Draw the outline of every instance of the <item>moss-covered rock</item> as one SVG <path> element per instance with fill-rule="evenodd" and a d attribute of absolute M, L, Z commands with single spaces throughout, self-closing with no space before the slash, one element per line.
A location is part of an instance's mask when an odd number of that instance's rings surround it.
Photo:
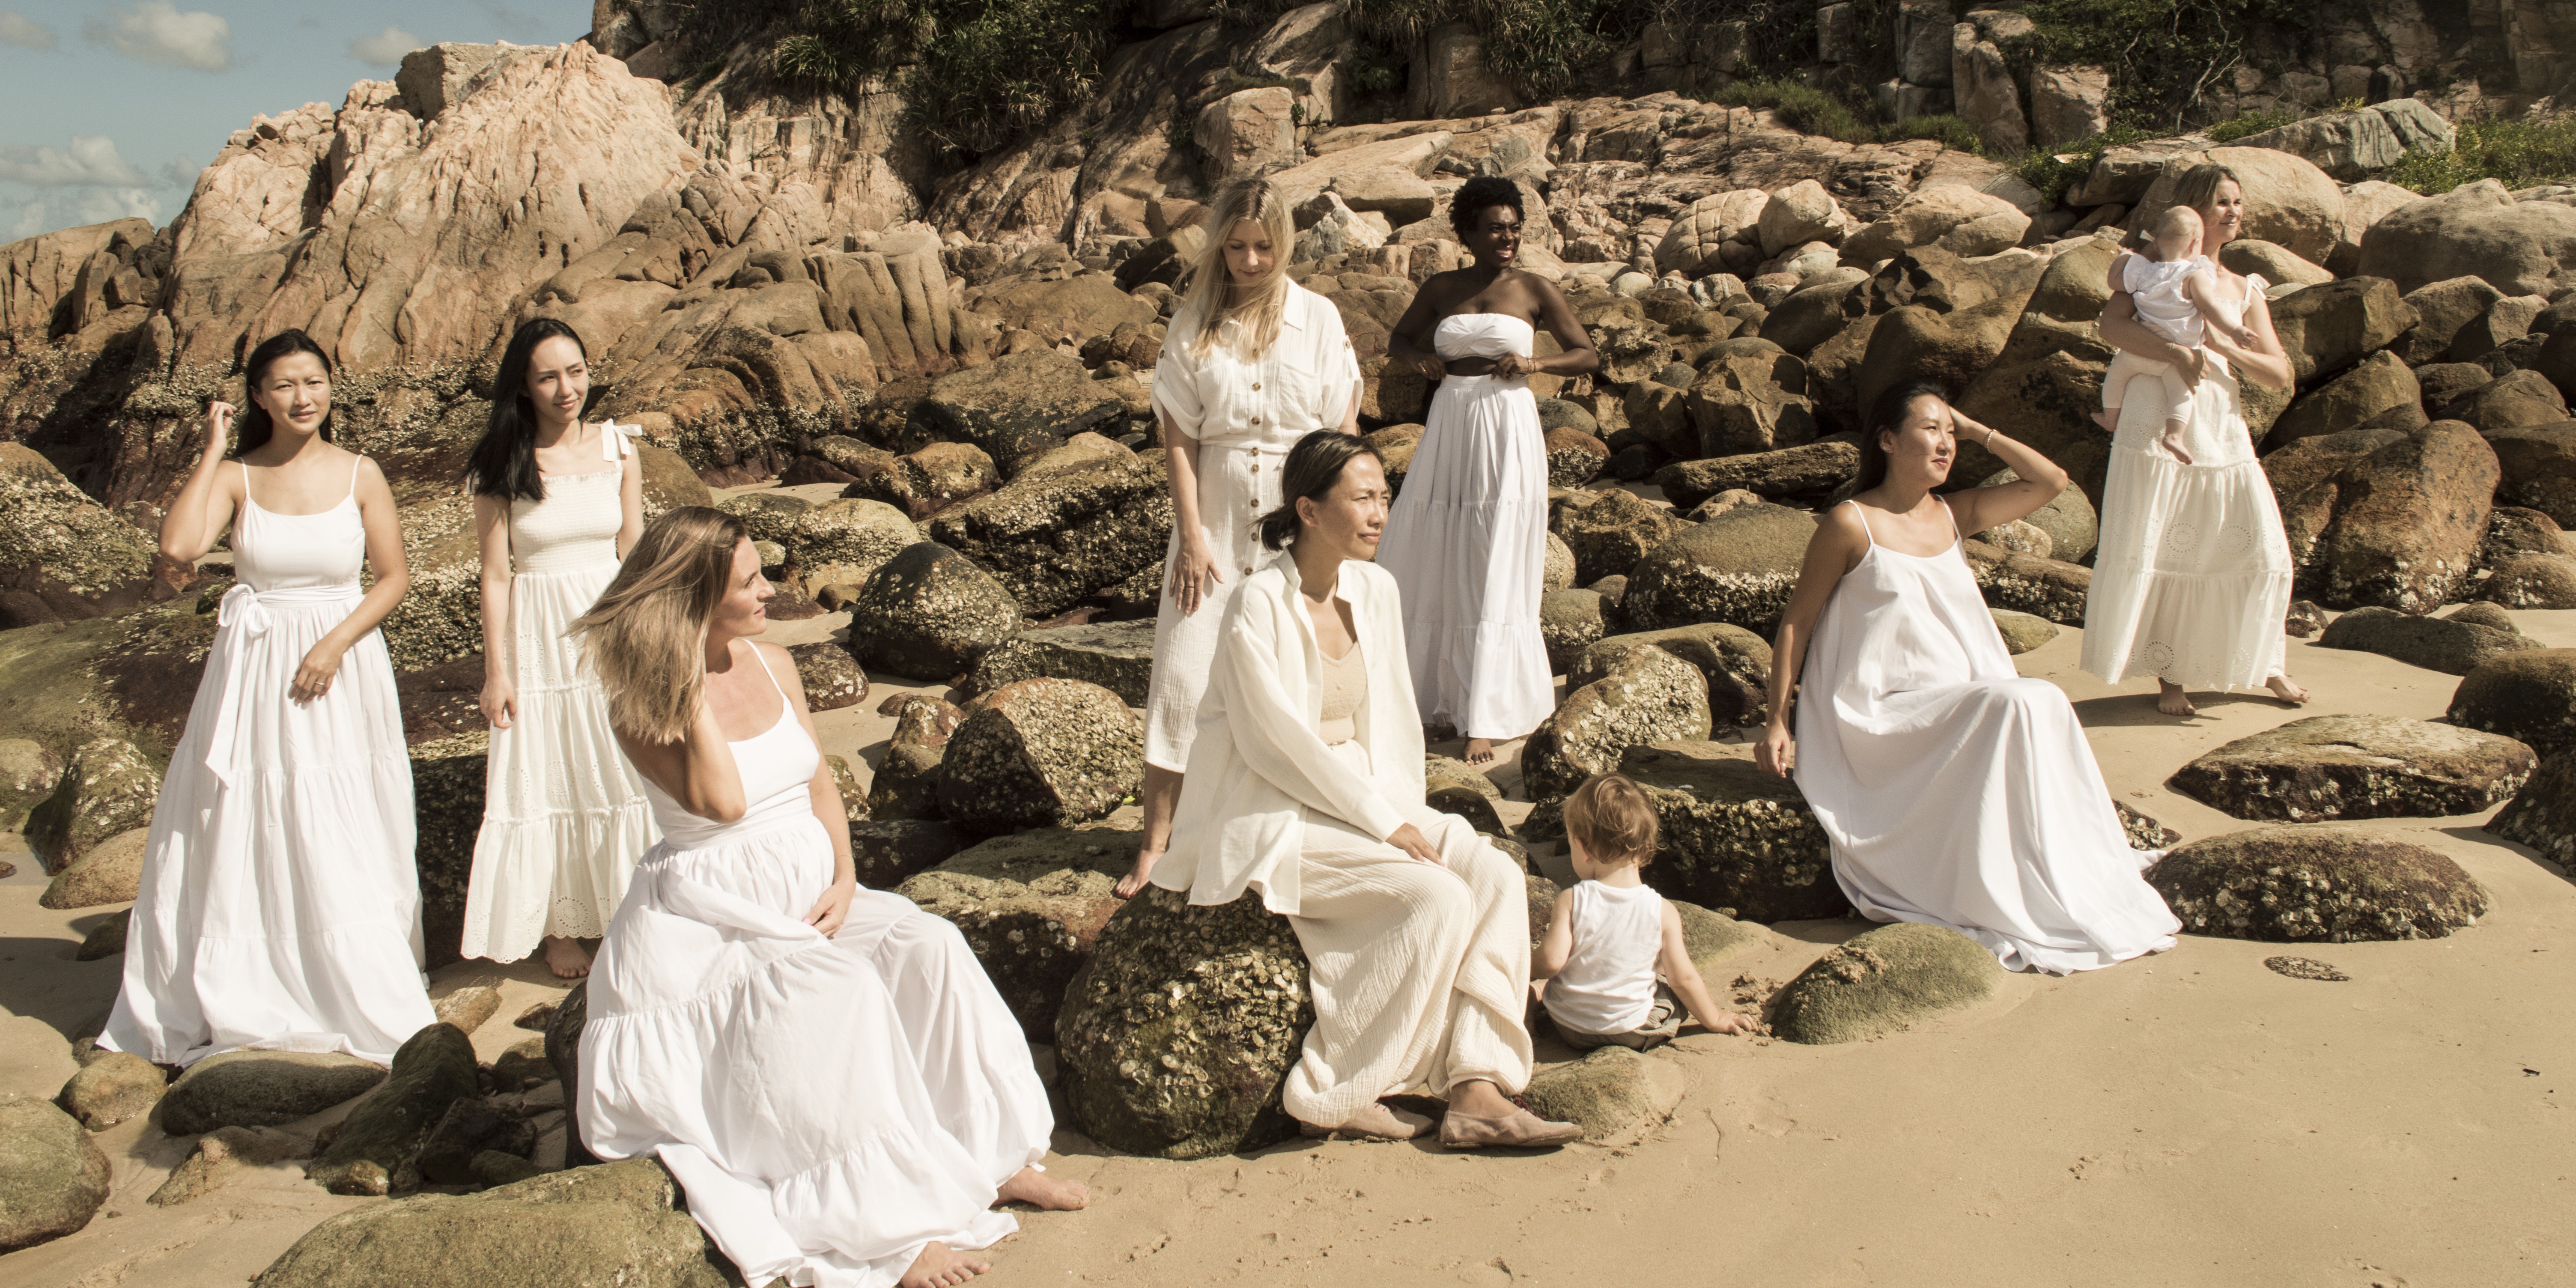
<path fill-rule="evenodd" d="M 1813 514 L 1772 504 L 1736 505 L 1706 522 L 1684 528 L 1662 542 L 1634 567 L 1622 607 L 1628 622 L 1644 631 L 1707 622 L 1726 622 L 1766 638 L 1773 634 L 1792 590 L 1815 526 Z"/>
<path fill-rule="evenodd" d="M 1660 834 L 1656 860 L 1644 870 L 1645 879 L 1663 894 L 1756 922 L 1829 918 L 1846 915 L 1850 908 L 1832 874 L 1829 842 L 1793 781 L 1763 773 L 1753 764 L 1751 747 L 1679 740 L 1629 749 L 1620 770 L 1639 783 L 1658 816 Z"/>
<path fill-rule="evenodd" d="M 1537 1073 L 1521 1098 L 1543 1120 L 1578 1122 L 1584 1129 L 1584 1140 L 1598 1145 L 1631 1142 L 1667 1122 L 1681 1099 L 1684 1081 L 1681 1071 L 1662 1060 L 1616 1045 L 1598 1048 L 1580 1059 Z"/>
<path fill-rule="evenodd" d="M 430 1195 L 352 1208 L 315 1226 L 258 1276 L 263 1288 L 343 1288 L 356 1284 L 400 1283 L 407 1288 L 612 1288 L 722 1288 L 742 1281 L 687 1213 L 680 1188 L 657 1160 L 641 1159 L 544 1175 L 465 1197 Z"/>
<path fill-rule="evenodd" d="M 29 812 L 25 831 L 28 842 L 51 871 L 60 872 L 92 848 L 120 833 L 149 826 L 163 780 L 159 766 L 127 739 L 110 737 L 91 740 L 74 752 L 55 792 Z"/>
<path fill-rule="evenodd" d="M 1771 663 L 1771 646 L 1750 631 L 1725 623 L 1700 624 L 1610 636 L 1584 650 L 1566 669 L 1569 692 L 1605 678 L 1638 648 L 1655 648 L 1695 666 L 1705 677 L 1713 726 L 1758 727 L 1768 719 L 1767 686 Z"/>
<path fill-rule="evenodd" d="M 2367 605 L 2345 613 L 2326 625 L 2317 642 L 2322 647 L 2373 652 L 2416 666 L 2463 676 L 2487 661 L 2505 654 L 2541 648 L 2541 644 L 2514 631 L 2456 618 L 2438 618 Z"/>
<path fill-rule="evenodd" d="M 1716 976 L 1721 962 L 1739 951 L 1762 943 L 1762 933 L 1752 925 L 1682 900 L 1668 899 L 1681 921 L 1686 951 L 1704 977 Z M 1709 983 L 1713 990 L 1724 984 L 1722 979 L 1710 978 Z"/>
<path fill-rule="evenodd" d="M 1281 1107 L 1281 1089 L 1313 1019 L 1306 958 L 1288 921 L 1264 909 L 1257 891 L 1221 907 L 1190 907 L 1181 894 L 1150 886 L 1114 914 L 1069 990 L 1058 1023 L 1058 1058 L 1073 1125 L 1099 1143 L 1125 1153 L 1185 1159 L 1260 1148 L 1293 1135 L 1297 1126 Z"/>
<path fill-rule="evenodd" d="M 1899 922 L 1864 932 L 1825 954 L 1786 986 L 1773 1000 L 1772 1031 L 1787 1040 L 1810 1044 L 1833 1044 L 1874 1038 L 1982 1000 L 1993 993 L 2001 969 L 1992 953 L 1957 931 L 1944 926 Z"/>
<path fill-rule="evenodd" d="M 124 950 L 131 909 L 118 909 L 89 930 L 74 954 L 74 960 L 90 961 L 121 954 Z"/>
<path fill-rule="evenodd" d="M 405 1041 L 394 1056 L 391 1073 L 374 1093 L 343 1120 L 330 1144 L 305 1170 L 308 1177 L 338 1193 L 349 1190 L 355 1167 L 369 1163 L 391 1172 L 408 1159 L 456 1100 L 479 1095 L 476 1057 L 468 1037 L 450 1024 L 432 1023 Z"/>
<path fill-rule="evenodd" d="M 18 1250 L 77 1232 L 87 1224 L 108 1197 L 111 1178 L 109 1161 L 80 1124 L 58 1107 L 36 1100 L 0 1101 L 0 1253 Z"/>
<path fill-rule="evenodd" d="M 1618 770 L 1622 755 L 1631 747 L 1663 741 L 1705 739 L 1712 728 L 1706 681 L 1697 668 L 1668 652 L 1651 648 L 1632 651 L 1613 673 L 1574 692 L 1529 735 L 1521 754 L 1524 787 L 1533 801 L 1566 798 L 1590 776 Z"/>
<path fill-rule="evenodd" d="M 0 629 L 99 616 L 133 606 L 149 587 L 156 551 L 144 531 L 118 517 L 71 483 L 43 456 L 19 443 L 0 443 Z"/>
<path fill-rule="evenodd" d="M 879 672 L 932 681 L 947 681 L 965 671 L 984 653 L 1019 634 L 1021 606 L 1001 583 L 963 554 L 935 542 L 920 542 L 897 553 L 869 575 L 852 604 L 848 646 L 861 662 Z"/>
<path fill-rule="evenodd" d="M 2547 648 L 2513 652 L 2487 660 L 2469 672 L 2455 690 L 2445 715 L 2452 724 L 2516 738 L 2544 756 L 2576 744 L 2576 649 Z"/>
<path fill-rule="evenodd" d="M 65 768 L 63 758 L 51 749 L 30 738 L 0 738 L 0 827 L 16 828 L 22 825 L 30 809 L 51 795 L 59 785 Z"/>
<path fill-rule="evenodd" d="M 947 741 L 939 779 L 939 799 L 943 815 L 966 832 L 988 834 L 1013 828 L 1055 826 L 1101 819 L 1139 788 L 1143 770 L 1143 727 L 1118 696 L 1099 686 L 1078 681 L 1041 678 L 1016 682 L 986 696 Z"/>
<path fill-rule="evenodd" d="M 1030 629 L 980 657 L 960 688 L 969 696 L 988 693 L 1020 680 L 1039 678 L 1079 680 L 1107 689 L 1131 707 L 1145 706 L 1152 670 L 1155 624 L 1151 618 L 1126 621 Z"/>
<path fill-rule="evenodd" d="M 484 813 L 489 733 L 487 728 L 421 743 L 410 748 L 415 818 L 415 869 L 421 897 L 426 964 L 431 969 L 460 960 L 464 910 L 474 848 Z"/>
<path fill-rule="evenodd" d="M 194 1135 L 227 1126 L 256 1127 L 288 1124 L 369 1093 L 386 1080 L 385 1068 L 342 1053 L 245 1050 L 220 1054 L 192 1064 L 170 1087 L 162 1103 L 161 1126 L 170 1135 Z"/>
<path fill-rule="evenodd" d="M 311 1139 L 274 1128 L 224 1127 L 198 1137 L 193 1153 L 146 1199 L 155 1206 L 173 1206 L 193 1201 L 237 1178 L 246 1168 L 310 1157 L 315 1147 Z"/>
<path fill-rule="evenodd" d="M 896 892 L 958 927 L 1031 1041 L 1054 1043 L 1058 1016 L 1072 978 L 1090 958 L 1104 926 L 1120 905 L 1112 887 L 1131 865 L 1143 838 L 1139 831 L 1048 829 L 989 839 L 903 881 Z"/>
<path fill-rule="evenodd" d="M 133 828 L 105 839 L 56 873 L 39 901 L 41 907 L 60 910 L 78 909 L 132 901 L 137 897 L 141 870 L 150 829 Z"/>
<path fill-rule="evenodd" d="M 2476 812 L 2511 797 L 2531 774 L 2537 758 L 2529 747 L 2513 739 L 2448 725 L 2371 714 L 2308 717 L 2223 745 L 2188 764 L 2168 781 L 2171 787 L 2240 818 L 2304 822 L 2402 816 L 2435 816 Z"/>
<path fill-rule="evenodd" d="M 2370 831 L 2335 825 L 2275 826 L 2207 838 L 2173 850 L 2146 871 L 2146 877 L 2191 933 L 2270 942 L 2346 942 L 2444 937 L 2471 924 L 2489 909 L 2488 894 L 2451 859 L 2427 848 Z"/>
<path fill-rule="evenodd" d="M 139 1056 L 124 1052 L 100 1051 L 78 1070 L 57 1095 L 56 1103 L 94 1132 L 148 1112 L 164 1093 L 169 1082 L 161 1069 Z"/>
<path fill-rule="evenodd" d="M 2015 655 L 2029 652 L 2054 639 L 2061 631 L 2056 624 L 2034 614 L 2002 609 L 1990 609 L 1990 613 L 2009 653 Z"/>

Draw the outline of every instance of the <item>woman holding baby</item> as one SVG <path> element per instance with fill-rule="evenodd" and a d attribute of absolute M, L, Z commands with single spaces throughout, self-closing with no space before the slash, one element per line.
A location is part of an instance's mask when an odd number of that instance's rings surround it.
<path fill-rule="evenodd" d="M 2239 180 L 2224 166 L 2204 164 L 2187 171 L 2176 186 L 2174 207 L 2148 229 L 2155 241 L 2115 260 L 2099 334 L 2121 351 L 2104 382 L 2104 419 L 2115 435 L 2101 506 L 2101 539 L 2085 618 L 2084 669 L 2110 682 L 2151 675 L 2160 682 L 2159 710 L 2174 717 L 2194 714 L 2189 688 L 2263 688 L 2292 705 L 2310 696 L 2284 673 L 2284 623 L 2295 571 L 2272 490 L 2257 460 L 2243 414 L 2241 381 L 2287 389 L 2293 373 L 2269 318 L 2262 277 L 2238 275 L 2216 262 L 2220 247 L 2241 234 L 2245 204 Z"/>

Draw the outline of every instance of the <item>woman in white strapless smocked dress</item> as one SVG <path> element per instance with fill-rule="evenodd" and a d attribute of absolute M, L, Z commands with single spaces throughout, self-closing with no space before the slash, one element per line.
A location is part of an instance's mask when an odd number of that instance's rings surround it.
<path fill-rule="evenodd" d="M 620 739 L 642 775 L 663 839 L 641 859 L 589 976 L 575 1111 L 586 1147 L 605 1159 L 657 1156 L 682 1184 L 692 1213 L 749 1282 L 883 1288 L 915 1270 L 932 1279 L 974 1266 L 954 1250 L 988 1246 L 1017 1227 L 990 1206 L 1006 1198 L 1058 1209 L 1082 1206 L 1083 1188 L 1041 1174 L 1053 1119 L 1021 1030 L 957 930 L 898 895 L 856 887 L 839 794 L 823 764 L 791 658 L 754 640 L 770 590 L 740 521 L 706 507 L 683 507 L 656 519 L 578 630 L 606 688 Z M 705 633 L 694 672 L 666 652 Z"/>
<path fill-rule="evenodd" d="M 122 988 L 99 1045 L 179 1065 L 241 1047 L 345 1053 L 380 1063 L 435 1017 L 424 987 L 411 775 L 390 656 L 377 627 L 408 587 L 393 497 L 374 465 L 328 442 L 330 365 L 311 340 L 291 331 L 262 344 L 247 364 L 250 399 L 238 465 L 224 460 L 232 406 L 212 407 L 202 460 L 172 504 L 162 532 L 164 553 L 193 563 L 229 526 L 237 583 L 222 597 L 213 647 L 154 812 L 125 950 Z M 371 588 L 359 580 L 368 564 L 378 574 Z"/>
<path fill-rule="evenodd" d="M 1424 724 L 1449 726 L 1468 741 L 1466 759 L 1477 764 L 1492 759 L 1491 743 L 1525 736 L 1554 710 L 1554 685 L 1538 618 L 1546 553 L 1548 470 L 1545 444 L 1528 375 L 1576 375 L 1596 369 L 1599 355 L 1553 282 L 1516 269 L 1522 215 L 1517 187 L 1507 179 L 1472 179 L 1453 199 L 1452 220 L 1476 265 L 1430 277 L 1393 331 L 1389 352 L 1441 380 L 1387 524 L 1378 561 L 1401 587 L 1409 667 Z M 1532 357 L 1537 324 L 1545 323 L 1562 351 L 1545 359 Z"/>
<path fill-rule="evenodd" d="M 2172 947 L 2179 922 L 2140 874 L 2158 854 L 2131 849 L 2069 700 L 2049 681 L 2018 676 L 1958 543 L 1961 531 L 1980 531 L 2038 510 L 2067 485 L 2065 472 L 2030 448 L 1958 416 L 1928 385 L 1907 384 L 1885 397 L 1864 437 L 1859 496 L 1827 513 L 1809 549 L 1774 652 L 1770 723 L 1757 750 L 1757 764 L 1795 778 L 1830 842 L 1834 872 L 1845 894 L 1866 917 L 1948 925 L 1984 945 L 2008 968 L 2066 974 Z M 1938 496 L 1962 436 L 1990 449 L 2022 480 Z"/>

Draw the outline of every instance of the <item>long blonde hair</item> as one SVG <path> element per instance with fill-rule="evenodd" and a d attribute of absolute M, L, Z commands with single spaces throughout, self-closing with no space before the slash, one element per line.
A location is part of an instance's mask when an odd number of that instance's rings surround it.
<path fill-rule="evenodd" d="M 711 507 L 685 506 L 668 511 L 648 525 L 594 606 L 568 628 L 608 694 L 611 725 L 630 736 L 654 743 L 674 743 L 684 739 L 703 699 L 708 622 L 729 588 L 736 549 L 750 535 L 740 519 Z"/>
<path fill-rule="evenodd" d="M 1201 226 L 1209 237 L 1192 270 L 1181 315 L 1198 328 L 1190 343 L 1193 354 L 1205 354 L 1227 320 L 1241 321 L 1235 352 L 1248 359 L 1267 352 L 1276 339 L 1289 284 L 1286 272 L 1296 236 L 1290 210 L 1276 187 L 1266 179 L 1250 178 L 1227 185 L 1219 194 L 1210 216 Z M 1225 244 L 1236 224 L 1245 221 L 1258 223 L 1268 235 L 1277 254 L 1267 272 L 1244 288 L 1231 304 L 1227 299 L 1232 276 L 1225 262 Z"/>

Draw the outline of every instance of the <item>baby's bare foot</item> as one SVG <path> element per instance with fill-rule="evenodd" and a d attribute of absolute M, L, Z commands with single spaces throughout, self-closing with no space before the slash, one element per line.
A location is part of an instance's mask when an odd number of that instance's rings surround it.
<path fill-rule="evenodd" d="M 934 1241 L 927 1244 L 899 1280 L 899 1288 L 952 1288 L 990 1270 L 989 1264 L 963 1256 L 941 1242 Z"/>
<path fill-rule="evenodd" d="M 1088 1205 L 1088 1188 L 1078 1181 L 1060 1180 L 1029 1166 L 1024 1168 L 1002 1184 L 998 1192 L 999 1200 L 1023 1202 L 1047 1211 L 1078 1211 Z"/>

